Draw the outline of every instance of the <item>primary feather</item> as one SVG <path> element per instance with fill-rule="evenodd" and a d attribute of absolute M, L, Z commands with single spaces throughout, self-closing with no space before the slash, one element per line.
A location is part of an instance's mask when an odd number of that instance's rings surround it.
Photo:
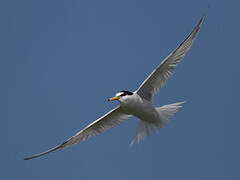
<path fill-rule="evenodd" d="M 200 26 L 203 20 L 204 16 L 202 16 L 202 17 L 195 27 L 185 40 L 173 51 L 165 58 L 162 62 L 147 78 L 140 86 L 137 92 L 140 96 L 150 101 L 151 101 L 154 94 L 164 85 L 166 81 L 169 77 L 174 71 L 175 68 L 180 61 L 185 55 L 188 51 L 192 45 L 200 28 Z"/>
<path fill-rule="evenodd" d="M 120 106 L 112 110 L 106 114 L 102 117 L 92 123 L 86 127 L 70 138 L 68 140 L 53 148 L 44 152 L 28 157 L 23 160 L 27 160 L 32 159 L 38 157 L 39 157 L 46 154 L 68 146 L 76 144 L 80 142 L 82 142 L 93 136 L 97 135 L 103 132 L 108 129 L 113 127 L 121 123 L 124 119 L 128 118 L 129 115 L 123 113 Z"/>

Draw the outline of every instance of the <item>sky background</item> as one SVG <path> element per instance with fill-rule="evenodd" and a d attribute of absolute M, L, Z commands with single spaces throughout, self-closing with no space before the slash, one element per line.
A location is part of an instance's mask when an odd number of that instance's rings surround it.
<path fill-rule="evenodd" d="M 236 0 L 163 0 L 159 1 L 125 0 L 120 1 L 106 0 L 85 1 L 81 0 L 0 0 L 0 7 L 0 79 L 1 85 L 0 92 L 0 132 L 1 138 L 0 159 L 0 179 L 32 179 L 36 180 L 49 179 L 112 179 L 116 180 L 131 179 L 198 180 L 202 179 L 239 180 L 240 144 L 239 93 L 240 89 L 239 80 L 239 32 L 240 2 Z M 158 133 L 151 136 L 138 145 L 129 146 L 137 125 L 137 118 L 131 118 L 118 126 L 81 144 L 29 161 L 23 161 L 24 157 L 46 150 L 69 138 L 84 127 L 116 106 L 117 102 L 107 102 L 107 99 L 120 90 L 134 91 L 149 74 L 188 34 L 206 10 L 207 14 L 196 40 L 193 46 L 159 94 L 154 97 L 156 106 L 187 100 L 187 102 L 167 126 Z"/>

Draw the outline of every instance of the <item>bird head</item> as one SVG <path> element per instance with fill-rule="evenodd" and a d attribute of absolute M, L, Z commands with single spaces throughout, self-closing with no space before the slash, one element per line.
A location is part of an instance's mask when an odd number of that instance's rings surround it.
<path fill-rule="evenodd" d="M 117 93 L 116 94 L 114 97 L 108 99 L 108 101 L 120 100 L 120 99 L 133 95 L 133 93 L 129 91 L 121 91 Z"/>

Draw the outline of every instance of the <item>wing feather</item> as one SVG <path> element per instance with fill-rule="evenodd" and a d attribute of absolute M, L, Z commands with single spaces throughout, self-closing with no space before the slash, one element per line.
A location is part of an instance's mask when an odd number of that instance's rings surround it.
<path fill-rule="evenodd" d="M 185 55 L 188 51 L 192 45 L 200 28 L 200 26 L 203 20 L 204 16 L 202 16 L 198 23 L 194 28 L 190 34 L 188 36 L 178 47 L 167 56 L 162 62 L 148 77 L 140 86 L 138 90 L 136 92 L 142 97 L 150 101 L 151 101 L 154 94 L 164 85 L 166 81 L 169 77 L 174 71 L 175 68 L 180 61 Z"/>
<path fill-rule="evenodd" d="M 57 146 L 46 151 L 26 158 L 23 160 L 27 160 L 35 158 L 57 150 L 72 145 L 82 142 L 93 136 L 97 135 L 107 130 L 108 129 L 113 127 L 121 123 L 123 120 L 128 118 L 130 116 L 124 113 L 123 113 L 120 107 L 120 106 L 112 110 L 106 114 L 89 125 L 70 138 L 66 141 Z"/>

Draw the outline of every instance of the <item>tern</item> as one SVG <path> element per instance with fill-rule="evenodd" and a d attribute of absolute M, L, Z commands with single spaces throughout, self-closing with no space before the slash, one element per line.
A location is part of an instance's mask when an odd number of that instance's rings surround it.
<path fill-rule="evenodd" d="M 185 55 L 188 51 L 192 45 L 195 39 L 204 18 L 204 14 L 192 31 L 183 42 L 166 57 L 154 70 L 143 82 L 137 90 L 133 92 L 127 91 L 122 91 L 118 92 L 115 96 L 109 99 L 109 101 L 117 100 L 120 105 L 84 128 L 76 134 L 64 142 L 44 152 L 25 158 L 24 160 L 29 160 L 66 147 L 82 142 L 88 139 L 93 136 L 97 135 L 119 124 L 124 120 L 131 116 L 135 116 L 139 119 L 139 123 L 137 127 L 136 132 L 131 143 L 132 144 L 137 140 L 138 143 L 153 132 L 158 130 L 164 127 L 164 126 L 169 120 L 179 109 L 184 102 L 175 103 L 166 105 L 159 107 L 154 107 L 152 99 L 154 95 L 165 83 L 171 74 L 173 74 L 175 68 L 180 61 Z"/>

